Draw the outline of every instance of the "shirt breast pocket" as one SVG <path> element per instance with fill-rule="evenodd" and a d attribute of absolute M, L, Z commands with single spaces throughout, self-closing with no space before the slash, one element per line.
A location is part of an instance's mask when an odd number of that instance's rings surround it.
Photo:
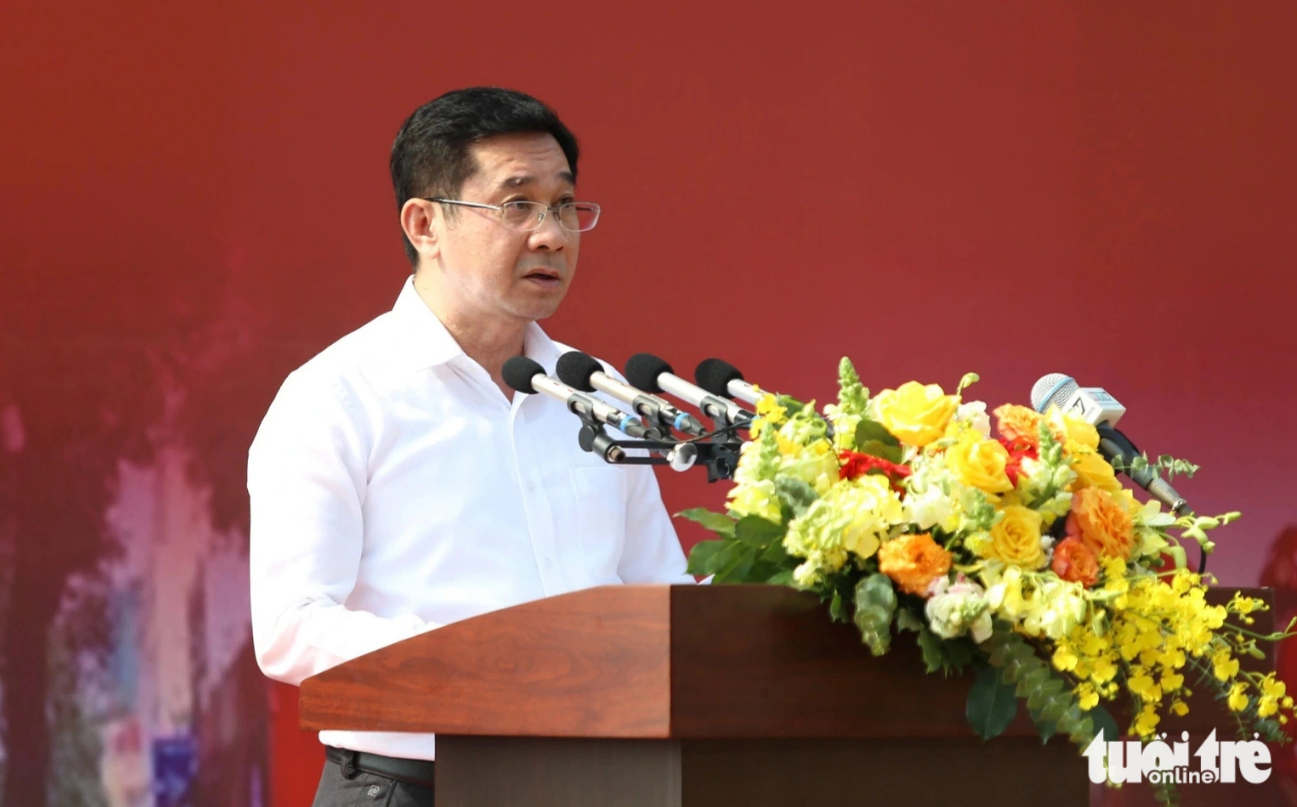
<path fill-rule="evenodd" d="M 577 544 L 586 558 L 601 575 L 614 574 L 624 545 L 627 516 L 627 477 L 624 469 L 612 467 L 586 466 L 571 469 L 570 473 L 575 496 L 575 518 L 572 528 L 577 531 Z"/>

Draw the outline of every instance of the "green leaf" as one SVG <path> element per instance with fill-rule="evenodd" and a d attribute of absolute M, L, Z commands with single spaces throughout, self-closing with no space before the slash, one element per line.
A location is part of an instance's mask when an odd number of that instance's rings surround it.
<path fill-rule="evenodd" d="M 693 508 L 677 513 L 676 516 L 690 520 L 723 537 L 735 537 L 735 523 L 731 518 L 724 514 L 711 511 L 705 508 Z"/>
<path fill-rule="evenodd" d="M 1057 732 L 1057 726 L 1056 721 L 1047 719 L 1041 715 L 1039 711 L 1029 708 L 1029 713 L 1036 727 L 1041 738 L 1042 744 L 1046 744 Z"/>
<path fill-rule="evenodd" d="M 1121 736 L 1121 732 L 1115 720 L 1103 705 L 1097 705 L 1087 712 L 1093 722 L 1095 735 L 1102 731 L 1107 742 L 1117 741 Z"/>
<path fill-rule="evenodd" d="M 952 674 L 962 674 L 965 668 L 973 661 L 977 654 L 976 646 L 968 638 L 963 637 L 955 639 L 943 641 L 942 646 L 945 656 L 943 667 L 943 672 L 948 676 Z"/>
<path fill-rule="evenodd" d="M 720 570 L 716 562 L 725 546 L 725 542 L 721 540 L 705 540 L 695 545 L 689 553 L 687 570 L 690 574 L 701 575 L 709 575 L 714 574 Z"/>
<path fill-rule="evenodd" d="M 864 418 L 856 426 L 855 442 L 859 447 L 871 442 L 878 442 L 886 446 L 899 447 L 899 440 L 894 436 L 879 422 Z"/>
<path fill-rule="evenodd" d="M 972 727 L 985 741 L 995 737 L 1004 731 L 1017 715 L 1018 701 L 1012 686 L 1001 682 L 995 669 L 986 665 L 978 670 L 967 700 L 966 715 Z"/>
<path fill-rule="evenodd" d="M 899 631 L 911 631 L 918 632 L 925 628 L 923 621 L 912 611 L 907 608 L 902 608 L 897 610 L 896 615 L 896 626 Z"/>
<path fill-rule="evenodd" d="M 897 602 L 896 595 L 891 580 L 885 574 L 876 573 L 861 579 L 856 585 L 854 600 L 855 612 L 853 620 L 861 632 L 863 642 L 868 645 L 872 654 L 878 656 L 885 654 L 890 649 L 891 625 Z"/>
<path fill-rule="evenodd" d="M 747 545 L 757 547 L 764 547 L 774 539 L 782 537 L 786 529 L 783 525 L 775 523 L 756 515 L 746 515 L 734 525 L 734 534 L 737 539 Z"/>
<path fill-rule="evenodd" d="M 717 572 L 713 580 L 713 583 L 748 582 L 748 574 L 752 567 L 756 557 L 756 549 L 734 542 L 726 548 L 727 561 L 721 570 Z"/>
<path fill-rule="evenodd" d="M 766 580 L 766 584 L 775 585 L 794 586 L 793 570 L 782 570 Z"/>
<path fill-rule="evenodd" d="M 932 673 L 941 670 L 945 676 L 961 673 L 974 657 L 973 647 L 966 638 L 944 639 L 930 630 L 926 624 L 920 623 L 916 640 L 921 651 L 927 672 Z"/>
<path fill-rule="evenodd" d="M 932 673 L 944 667 L 944 653 L 942 648 L 943 640 L 924 625 L 919 627 L 917 643 L 921 650 L 925 666 L 925 672 Z"/>
<path fill-rule="evenodd" d="M 881 458 L 894 463 L 900 463 L 902 459 L 902 449 L 898 446 L 889 445 L 877 440 L 871 440 L 861 443 L 857 443 L 857 452 Z"/>
<path fill-rule="evenodd" d="M 830 604 L 830 615 L 832 620 L 836 622 L 845 621 L 847 617 L 843 599 L 840 591 L 834 591 Z"/>

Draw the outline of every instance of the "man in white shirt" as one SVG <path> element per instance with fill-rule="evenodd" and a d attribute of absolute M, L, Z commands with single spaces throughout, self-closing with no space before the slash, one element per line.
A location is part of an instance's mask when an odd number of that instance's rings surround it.
<path fill-rule="evenodd" d="M 294 684 L 337 664 L 427 630 L 489 611 L 590 586 L 623 583 L 693 583 L 651 469 L 645 466 L 612 467 L 578 448 L 579 421 L 553 398 L 515 394 L 501 379 L 504 361 L 523 353 L 551 372 L 565 348 L 550 340 L 535 322 L 554 313 L 574 276 L 581 236 L 598 222 L 599 206 L 576 200 L 578 143 L 552 110 L 529 96 L 495 87 L 450 92 L 415 111 L 400 130 L 392 148 L 391 169 L 408 254 L 414 269 L 391 310 L 326 349 L 287 378 L 264 420 L 249 453 L 252 623 L 256 656 L 265 675 Z M 389 804 L 432 805 L 434 738 L 430 735 L 364 732 L 321 732 L 328 755 L 315 806 L 354 804 L 360 794 Z"/>

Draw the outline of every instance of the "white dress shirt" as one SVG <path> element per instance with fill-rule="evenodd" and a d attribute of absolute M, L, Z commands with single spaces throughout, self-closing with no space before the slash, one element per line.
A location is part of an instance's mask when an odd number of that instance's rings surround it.
<path fill-rule="evenodd" d="M 479 364 L 468 357 L 407 281 L 392 309 L 328 348 L 287 377 L 263 421 L 249 452 L 251 612 L 255 654 L 265 675 L 293 684 L 345 661 L 419 633 L 497 609 L 592 586 L 625 583 L 693 583 L 650 466 L 610 466 L 577 445 L 580 420 L 553 397 L 515 393 L 510 402 Z M 324 731 L 319 739 L 329 745 L 405 758 L 434 759 L 434 738 L 427 734 Z M 565 350 L 533 323 L 526 332 L 525 353 L 551 372 Z"/>

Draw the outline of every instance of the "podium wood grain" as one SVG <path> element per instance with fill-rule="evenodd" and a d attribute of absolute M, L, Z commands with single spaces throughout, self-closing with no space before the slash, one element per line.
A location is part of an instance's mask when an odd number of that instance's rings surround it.
<path fill-rule="evenodd" d="M 516 606 L 437 629 L 340 665 L 302 683 L 300 719 L 306 728 L 437 733 L 436 799 L 439 807 L 687 807 L 783 807 L 794 804 L 1026 807 L 1086 807 L 1090 789 L 1084 761 L 1064 737 L 1042 744 L 1024 709 L 1002 737 L 984 743 L 969 729 L 964 714 L 969 678 L 926 675 L 912 633 L 895 637 L 892 653 L 875 659 L 862 644 L 854 626 L 830 623 L 824 605 L 813 595 L 771 586 L 631 586 L 597 588 Z M 1198 686 L 1189 714 L 1160 728 L 1204 734 L 1234 721 Z M 1273 669 L 1273 657 L 1241 660 L 1257 669 Z M 1269 612 L 1258 615 L 1254 631 L 1272 630 Z M 1212 602 L 1225 602 L 1234 589 L 1211 590 Z M 1246 590 L 1270 602 L 1269 590 Z"/>
<path fill-rule="evenodd" d="M 973 737 L 963 714 L 970 678 L 926 675 L 911 633 L 895 637 L 891 654 L 872 658 L 852 625 L 831 623 L 816 596 L 776 586 L 617 586 L 585 590 L 504 609 L 437 629 L 360 657 L 304 681 L 301 690 L 301 726 L 307 729 L 432 732 L 437 734 L 648 739 L 793 738 L 910 738 Z M 1199 733 L 1234 724 L 1202 687 L 1197 687 L 1188 717 L 1165 721 L 1164 729 Z M 1024 713 L 1005 734 L 1029 738 L 1037 733 Z M 1271 612 L 1263 612 L 1252 628 L 1260 633 L 1272 630 Z M 1236 589 L 1209 591 L 1211 601 L 1225 602 Z M 1274 669 L 1272 656 L 1263 661 L 1243 659 L 1258 669 Z M 1272 591 L 1246 588 L 1245 593 L 1271 601 Z"/>

